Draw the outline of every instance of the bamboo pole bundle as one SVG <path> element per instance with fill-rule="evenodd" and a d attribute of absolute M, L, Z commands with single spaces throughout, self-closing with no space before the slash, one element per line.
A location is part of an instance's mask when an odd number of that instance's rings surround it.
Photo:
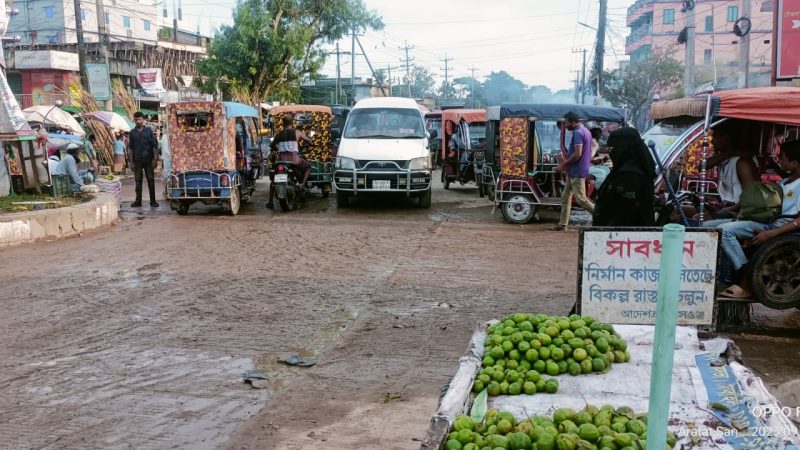
<path fill-rule="evenodd" d="M 100 165 L 113 166 L 114 156 L 113 147 L 115 139 L 109 127 L 102 123 L 96 120 L 86 120 L 85 126 L 95 137 L 95 142 L 94 144 L 96 156 Z M 99 111 L 97 105 L 92 95 L 81 86 L 76 88 L 77 99 L 75 99 L 83 112 L 86 113 Z"/>
<path fill-rule="evenodd" d="M 138 109 L 137 104 L 133 97 L 124 85 L 121 79 L 114 79 L 112 82 L 113 103 L 123 109 L 127 113 L 128 117 L 133 118 L 134 114 Z"/>

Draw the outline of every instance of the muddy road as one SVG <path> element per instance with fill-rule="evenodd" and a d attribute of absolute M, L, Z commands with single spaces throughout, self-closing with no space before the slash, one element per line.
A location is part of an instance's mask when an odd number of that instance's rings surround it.
<path fill-rule="evenodd" d="M 557 213 L 542 213 L 544 222 L 522 226 L 508 225 L 472 187 L 458 187 L 444 192 L 437 182 L 431 210 L 422 210 L 403 198 L 363 198 L 348 209 L 336 209 L 334 199 L 311 198 L 298 212 L 282 213 L 264 209 L 266 184 L 237 217 L 229 217 L 213 208 L 194 206 L 187 217 L 176 216 L 163 201 L 158 210 L 121 208 L 123 220 L 115 227 L 71 239 L 0 250 L 2 295 L 0 309 L 0 439 L 3 448 L 135 448 L 418 449 L 442 387 L 453 373 L 477 322 L 519 310 L 563 314 L 569 310 L 576 288 L 577 234 L 546 231 Z M 267 375 L 267 389 L 253 389 L 242 381 L 243 372 L 255 368 Z M 295 353 L 316 360 L 315 367 L 301 368 L 279 364 L 276 359 Z"/>

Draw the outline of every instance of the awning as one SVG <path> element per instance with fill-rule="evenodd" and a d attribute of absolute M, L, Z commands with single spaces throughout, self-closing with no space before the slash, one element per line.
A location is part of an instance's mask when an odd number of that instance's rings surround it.
<path fill-rule="evenodd" d="M 739 89 L 715 92 L 713 96 L 719 101 L 718 109 L 715 103 L 715 116 L 776 123 L 787 125 L 800 125 L 800 88 L 794 87 L 763 87 L 757 88 Z"/>
<path fill-rule="evenodd" d="M 135 127 L 134 123 L 128 115 L 126 111 L 126 110 L 121 107 L 113 107 L 112 110 L 116 113 L 120 115 L 127 123 L 130 127 L 131 129 Z"/>
<path fill-rule="evenodd" d="M 158 111 L 148 109 L 143 108 L 138 111 L 142 112 L 144 115 L 149 116 L 157 116 L 159 115 Z"/>

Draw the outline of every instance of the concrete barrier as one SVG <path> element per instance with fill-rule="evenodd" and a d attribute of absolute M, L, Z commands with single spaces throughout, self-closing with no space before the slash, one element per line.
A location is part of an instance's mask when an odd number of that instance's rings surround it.
<path fill-rule="evenodd" d="M 96 193 L 91 200 L 74 206 L 16 213 L 0 214 L 0 247 L 4 247 L 33 242 L 40 239 L 55 239 L 73 236 L 86 231 L 113 224 L 118 218 L 118 202 L 112 194 Z"/>

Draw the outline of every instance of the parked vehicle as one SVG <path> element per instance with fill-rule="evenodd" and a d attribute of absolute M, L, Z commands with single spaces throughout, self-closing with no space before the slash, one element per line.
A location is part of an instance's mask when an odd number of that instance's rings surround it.
<path fill-rule="evenodd" d="M 332 190 L 333 171 L 335 150 L 332 132 L 332 124 L 334 116 L 330 107 L 317 105 L 284 105 L 271 108 L 270 113 L 273 135 L 276 136 L 283 128 L 282 118 L 289 113 L 294 116 L 294 128 L 302 132 L 312 140 L 313 144 L 299 143 L 301 153 L 311 165 L 311 173 L 308 180 L 307 187 L 311 189 L 315 188 L 319 189 L 323 198 L 327 198 Z M 277 173 L 280 162 L 277 154 L 271 154 L 270 160 L 272 172 Z M 281 203 L 282 209 L 287 210 L 294 209 L 294 202 L 286 198 Z M 294 166 L 291 159 L 283 159 L 284 167 Z M 280 201 L 280 189 L 276 193 Z M 285 209 L 283 205 L 292 206 Z M 297 181 L 302 181 L 301 175 Z"/>
<path fill-rule="evenodd" d="M 712 202 L 717 182 L 717 174 L 714 170 L 698 174 L 696 156 L 692 154 L 707 133 L 728 120 L 737 120 L 737 128 L 745 127 L 750 131 L 746 134 L 758 145 L 759 166 L 762 172 L 762 181 L 769 181 L 781 177 L 769 173 L 776 145 L 783 140 L 796 140 L 800 135 L 800 88 L 788 87 L 770 87 L 721 91 L 705 96 L 670 103 L 660 102 L 653 109 L 659 119 L 669 121 L 681 116 L 704 120 L 697 120 L 669 146 L 657 152 L 665 167 L 670 168 L 669 179 L 679 190 L 679 197 L 685 198 L 687 193 L 698 202 Z M 747 246 L 745 250 L 750 262 L 746 276 L 754 299 L 772 309 L 800 308 L 800 271 L 797 263 L 800 259 L 800 233 L 791 233 L 776 237 L 759 246 Z M 713 140 L 706 156 L 711 156 Z M 707 107 L 711 114 L 704 118 Z M 698 118 L 698 111 L 703 111 Z"/>
<path fill-rule="evenodd" d="M 553 172 L 569 139 L 568 132 L 559 125 L 565 114 L 571 111 L 587 122 L 622 124 L 625 120 L 623 111 L 617 108 L 583 105 L 555 104 L 510 104 L 501 104 L 499 121 L 500 137 L 500 173 L 497 179 L 494 197 L 495 208 L 500 208 L 504 218 L 509 222 L 520 224 L 529 222 L 534 218 L 536 208 L 543 206 L 560 206 L 561 174 Z"/>
<path fill-rule="evenodd" d="M 445 189 L 449 189 L 451 182 L 458 182 L 464 184 L 471 182 L 478 184 L 478 176 L 482 171 L 485 155 L 484 151 L 486 140 L 486 111 L 482 109 L 450 109 L 442 111 L 442 140 L 441 159 L 442 163 L 441 180 Z"/>
<path fill-rule="evenodd" d="M 429 209 L 431 202 L 431 176 L 432 166 L 427 133 L 425 132 L 423 116 L 413 99 L 393 97 L 366 98 L 358 102 L 349 113 L 341 139 L 335 165 L 334 182 L 338 207 L 346 207 L 352 197 L 364 192 L 381 193 L 395 192 L 418 198 L 420 207 Z"/>
<path fill-rule="evenodd" d="M 479 177 L 479 197 L 486 195 L 491 199 L 494 199 L 495 189 L 500 171 L 500 134 L 499 130 L 500 118 L 500 106 L 491 106 L 486 109 L 486 140 L 484 150 L 484 160 Z"/>
<path fill-rule="evenodd" d="M 238 213 L 242 201 L 248 202 L 255 188 L 256 180 L 262 176 L 262 158 L 257 130 L 258 111 L 251 107 L 240 103 L 226 102 L 179 102 L 167 105 L 167 127 L 170 149 L 170 173 L 166 178 L 166 195 L 172 209 L 183 215 L 187 214 L 191 205 L 198 201 L 207 204 L 218 204 L 227 209 L 232 216 Z"/>
<path fill-rule="evenodd" d="M 432 160 L 434 167 L 441 167 L 442 133 L 442 111 L 437 110 L 425 114 L 425 128 L 429 135 L 429 143 Z"/>

